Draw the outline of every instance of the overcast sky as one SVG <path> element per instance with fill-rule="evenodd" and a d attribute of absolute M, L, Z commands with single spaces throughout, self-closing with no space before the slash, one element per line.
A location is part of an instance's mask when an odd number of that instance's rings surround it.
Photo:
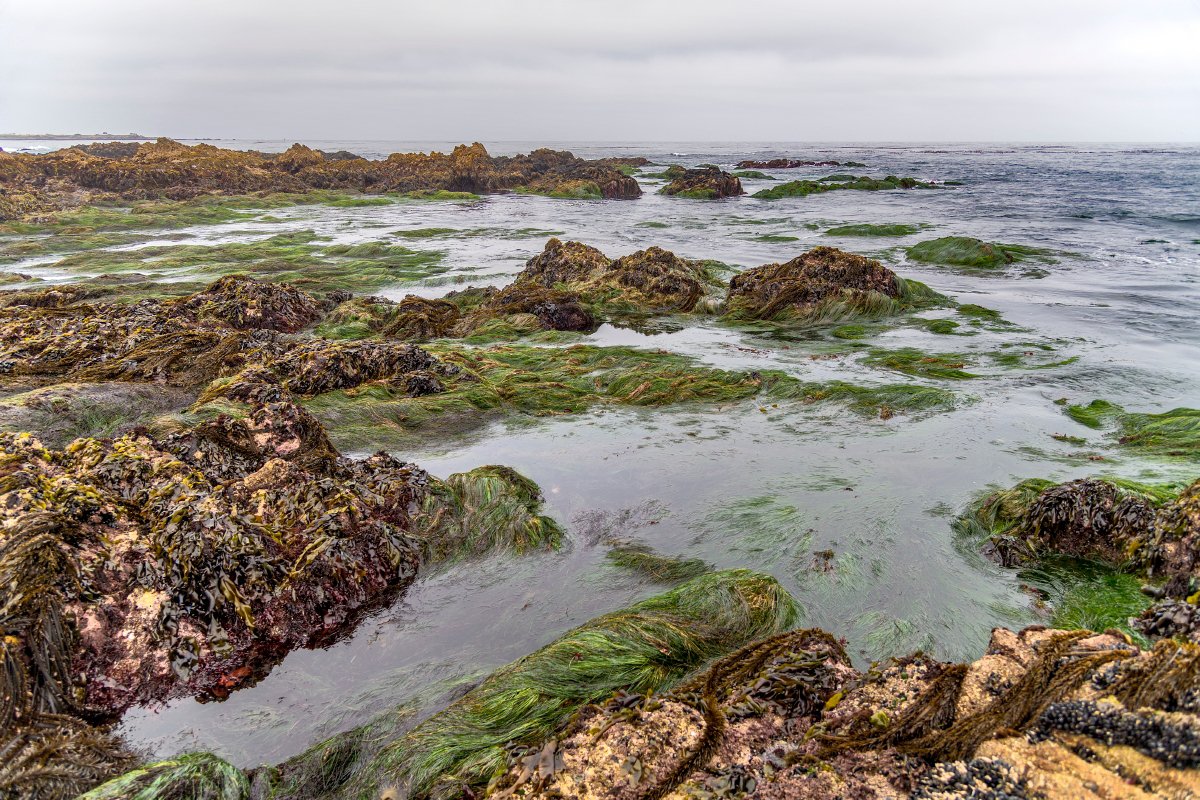
<path fill-rule="evenodd" d="M 284 0 L 0 0 L 0 131 L 57 132 L 130 131 L 179 137 L 253 137 L 303 139 L 860 141 L 920 140 L 1200 141 L 1200 1 L 1002 0 L 784 2 L 677 0 Z"/>

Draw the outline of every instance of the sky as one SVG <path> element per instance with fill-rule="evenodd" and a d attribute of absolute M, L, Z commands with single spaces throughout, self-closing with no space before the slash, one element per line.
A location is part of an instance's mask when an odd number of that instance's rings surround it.
<path fill-rule="evenodd" d="M 256 0 L 0 0 L 0 132 L 127 132 L 188 138 L 209 137 L 311 139 L 623 141 L 1200 141 L 1200 1 L 1009 0 L 782 2 L 685 0 L 342 0 L 331 2 Z"/>

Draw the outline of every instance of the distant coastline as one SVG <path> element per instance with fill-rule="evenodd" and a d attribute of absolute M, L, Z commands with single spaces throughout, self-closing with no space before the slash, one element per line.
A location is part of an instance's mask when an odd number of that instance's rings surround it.
<path fill-rule="evenodd" d="M 115 134 L 103 132 L 94 134 L 22 134 L 0 133 L 0 140 L 38 140 L 61 141 L 105 139 L 111 141 L 150 140 L 156 138 L 135 133 L 121 134 Z"/>

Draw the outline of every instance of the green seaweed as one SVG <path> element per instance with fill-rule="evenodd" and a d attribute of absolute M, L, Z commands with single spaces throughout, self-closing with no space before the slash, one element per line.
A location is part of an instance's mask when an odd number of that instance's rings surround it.
<path fill-rule="evenodd" d="M 411 782 L 414 796 L 456 797 L 463 785 L 481 787 L 507 767 L 507 748 L 514 744 L 535 745 L 551 735 L 578 707 L 603 700 L 619 689 L 633 693 L 659 692 L 670 687 L 704 663 L 757 638 L 781 632 L 793 626 L 798 612 L 792 598 L 773 578 L 744 570 L 731 570 L 703 575 L 622 611 L 605 615 L 569 632 L 550 645 L 498 671 L 457 702 L 381 752 L 365 769 L 366 776 L 405 775 Z"/>
<path fill-rule="evenodd" d="M 758 235 L 753 237 L 753 240 L 768 243 L 786 243 L 799 241 L 799 237 L 787 235 L 771 234 Z"/>
<path fill-rule="evenodd" d="M 249 794 L 250 782 L 242 771 L 214 755 L 206 753 L 187 754 L 134 769 L 81 795 L 77 800 L 244 800 Z"/>
<path fill-rule="evenodd" d="M 917 233 L 923 226 L 908 224 L 878 224 L 863 223 L 859 224 L 851 224 L 830 228 L 824 231 L 824 235 L 850 237 L 899 237 L 911 235 Z"/>
<path fill-rule="evenodd" d="M 1068 417 L 1092 429 L 1113 428 L 1118 446 L 1147 456 L 1184 458 L 1190 460 L 1200 460 L 1200 409 L 1178 408 L 1161 413 L 1143 413 L 1129 412 L 1120 406 L 1099 398 L 1087 405 L 1069 405 L 1064 410 Z"/>
<path fill-rule="evenodd" d="M 632 572 L 649 580 L 661 583 L 675 583 L 694 578 L 711 570 L 710 565 L 700 559 L 665 556 L 658 553 L 648 546 L 640 543 L 621 543 L 613 546 L 606 555 L 608 561 L 619 568 Z"/>
<path fill-rule="evenodd" d="M 743 179 L 772 180 L 778 180 L 777 178 L 757 170 L 741 170 L 739 171 L 734 171 L 732 174 L 736 177 Z"/>
<path fill-rule="evenodd" d="M 1112 629 L 1122 630 L 1141 644 L 1146 644 L 1145 639 L 1129 625 L 1130 618 L 1136 617 L 1154 602 L 1141 589 L 1143 581 L 1136 576 L 1115 570 L 1111 567 L 1096 562 L 1060 556 L 1046 556 L 1032 567 L 1019 571 L 1018 576 L 1021 581 L 1045 594 L 1052 611 L 1051 625 L 1057 629 L 1102 631 Z"/>
<path fill-rule="evenodd" d="M 789 182 L 753 193 L 752 197 L 765 200 L 776 200 L 786 198 L 801 197 L 838 190 L 878 191 L 915 188 L 928 189 L 940 188 L 935 184 L 928 183 L 909 177 L 890 176 L 880 179 L 871 178 L 867 176 L 846 176 L 830 176 L 841 180 L 799 180 Z"/>
<path fill-rule="evenodd" d="M 933 354 L 909 347 L 892 350 L 873 349 L 861 360 L 864 364 L 875 366 L 919 377 L 947 380 L 964 380 L 980 377 L 979 375 L 965 371 L 964 368 L 970 364 L 970 359 L 963 354 L 951 353 Z"/>
<path fill-rule="evenodd" d="M 161 279 L 159 289 L 164 296 L 175 296 L 189 292 L 179 285 L 178 277 L 185 275 L 198 281 L 207 281 L 228 274 L 247 274 L 262 280 L 285 282 L 309 291 L 370 291 L 395 284 L 422 279 L 446 271 L 443 251 L 415 250 L 383 242 L 326 245 L 311 229 L 280 234 L 251 242 L 232 242 L 214 245 L 159 245 L 123 250 L 91 250 L 70 255 L 54 263 L 52 267 L 84 275 L 127 277 L 135 276 L 150 283 Z M 135 295 L 122 291 L 113 293 L 116 300 L 129 300 Z M 81 281 L 90 284 L 99 281 L 93 278 Z"/>
<path fill-rule="evenodd" d="M 777 371 L 735 372 L 704 367 L 684 356 L 629 347 L 601 347 L 579 345 L 563 348 L 508 345 L 485 348 L 464 348 L 435 344 L 427 348 L 462 371 L 446 381 L 446 392 L 411 398 L 398 389 L 378 382 L 326 393 L 307 399 L 304 405 L 329 427 L 331 437 L 342 447 L 378 446 L 381 441 L 403 441 L 415 430 L 434 427 L 453 432 L 477 427 L 498 414 L 546 416 L 581 413 L 598 403 L 648 407 L 693 403 L 724 404 L 758 396 L 811 403 L 830 401 L 845 402 L 854 412 L 889 415 L 894 410 L 924 411 L 953 409 L 955 396 L 943 390 L 903 385 L 868 387 L 839 382 L 807 383 Z"/>
<path fill-rule="evenodd" d="M 1047 264 L 1057 263 L 1052 251 L 1028 246 L 985 242 L 971 237 L 951 236 L 921 242 L 908 248 L 906 252 L 909 259 L 919 262 L 975 268 L 992 269 L 1031 259 Z"/>

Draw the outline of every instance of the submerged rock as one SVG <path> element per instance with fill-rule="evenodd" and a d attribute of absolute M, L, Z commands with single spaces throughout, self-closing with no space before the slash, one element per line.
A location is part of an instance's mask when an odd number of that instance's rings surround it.
<path fill-rule="evenodd" d="M 716 199 L 739 196 L 745 194 L 739 178 L 723 171 L 714 166 L 686 169 L 682 174 L 673 178 L 669 184 L 660 190 L 661 194 L 697 199 Z"/>
<path fill-rule="evenodd" d="M 730 283 L 726 314 L 741 318 L 771 320 L 811 316 L 823 305 L 837 301 L 861 306 L 877 298 L 889 299 L 901 297 L 903 285 L 896 275 L 878 261 L 830 247 L 817 247 L 783 264 L 770 264 L 747 270 L 733 277 Z"/>

